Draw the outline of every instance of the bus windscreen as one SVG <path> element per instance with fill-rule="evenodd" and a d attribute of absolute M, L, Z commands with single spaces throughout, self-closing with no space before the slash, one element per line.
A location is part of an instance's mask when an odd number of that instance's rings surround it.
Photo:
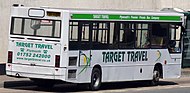
<path fill-rule="evenodd" d="M 33 36 L 43 37 L 60 38 L 61 36 L 61 21 L 56 20 L 42 19 L 37 19 L 21 18 L 12 18 L 11 30 L 10 34 L 15 35 Z"/>

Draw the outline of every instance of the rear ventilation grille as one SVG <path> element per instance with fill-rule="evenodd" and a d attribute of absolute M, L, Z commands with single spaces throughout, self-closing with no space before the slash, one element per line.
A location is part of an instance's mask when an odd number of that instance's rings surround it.
<path fill-rule="evenodd" d="M 68 70 L 68 78 L 71 79 L 75 79 L 76 77 L 76 71 L 78 70 Z"/>

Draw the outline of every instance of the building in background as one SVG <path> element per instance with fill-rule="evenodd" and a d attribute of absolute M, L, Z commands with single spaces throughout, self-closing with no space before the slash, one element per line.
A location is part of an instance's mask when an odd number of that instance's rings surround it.
<path fill-rule="evenodd" d="M 24 6 L 33 7 L 39 7 L 43 6 L 50 7 L 69 8 L 92 9 L 101 9 L 120 10 L 134 10 L 153 11 L 159 11 L 162 9 L 167 7 L 171 8 L 175 7 L 180 8 L 186 10 L 190 9 L 190 4 L 189 0 L 0 0 L 0 33 L 1 31 L 0 38 L 0 64 L 5 64 L 7 55 L 8 40 L 9 24 L 10 18 L 9 18 L 11 10 L 12 5 L 16 3 L 19 4 L 23 4 Z M 0 67 L 0 71 L 2 69 L 4 69 L 4 67 Z"/>

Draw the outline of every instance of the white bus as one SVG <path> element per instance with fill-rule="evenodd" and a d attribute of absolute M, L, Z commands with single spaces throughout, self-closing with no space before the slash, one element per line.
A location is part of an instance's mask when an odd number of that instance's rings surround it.
<path fill-rule="evenodd" d="M 99 10 L 86 10 L 64 9 L 41 7 L 23 7 L 21 6 L 17 7 L 13 7 L 10 19 L 10 29 L 8 53 L 8 61 L 6 65 L 6 73 L 8 76 L 23 77 L 31 78 L 38 86 L 52 86 L 55 82 L 53 81 L 62 81 L 81 84 L 82 83 L 88 83 L 91 90 L 95 90 L 99 89 L 102 82 L 118 82 L 127 81 L 148 80 L 155 85 L 159 80 L 159 78 L 179 78 L 181 74 L 182 43 L 181 38 L 184 22 L 184 16 L 183 14 L 168 12 L 134 11 L 121 11 Z"/>

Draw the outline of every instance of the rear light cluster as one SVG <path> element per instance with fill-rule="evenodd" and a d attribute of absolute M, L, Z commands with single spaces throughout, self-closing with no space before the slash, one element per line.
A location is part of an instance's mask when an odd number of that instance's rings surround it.
<path fill-rule="evenodd" d="M 60 67 L 60 55 L 55 55 L 55 67 Z"/>
<path fill-rule="evenodd" d="M 8 51 L 8 63 L 12 63 L 13 53 L 12 51 Z"/>

